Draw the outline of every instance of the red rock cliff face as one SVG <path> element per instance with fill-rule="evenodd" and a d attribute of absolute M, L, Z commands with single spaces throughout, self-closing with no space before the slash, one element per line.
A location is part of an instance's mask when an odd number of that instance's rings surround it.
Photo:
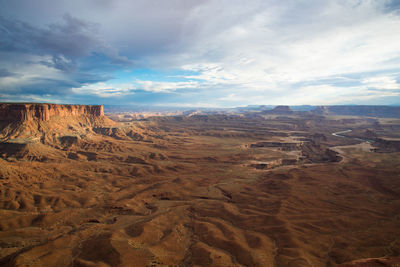
<path fill-rule="evenodd" d="M 62 117 L 76 116 L 87 115 L 85 116 L 99 117 L 104 115 L 104 110 L 102 105 L 71 105 L 49 104 L 16 104 L 2 103 L 0 106 L 0 121 L 24 121 L 35 120 L 46 121 L 55 116 Z"/>

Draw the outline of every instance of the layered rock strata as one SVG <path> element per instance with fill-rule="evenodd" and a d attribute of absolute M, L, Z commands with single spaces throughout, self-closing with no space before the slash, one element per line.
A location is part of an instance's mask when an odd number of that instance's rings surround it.
<path fill-rule="evenodd" d="M 31 120 L 48 121 L 52 117 L 59 116 L 57 117 L 62 117 L 79 116 L 83 115 L 95 117 L 100 117 L 104 115 L 104 109 L 102 105 L 73 105 L 51 104 L 32 103 L 32 104 L 23 103 L 19 104 L 11 103 L 0 103 L 0 121 L 33 121 Z"/>

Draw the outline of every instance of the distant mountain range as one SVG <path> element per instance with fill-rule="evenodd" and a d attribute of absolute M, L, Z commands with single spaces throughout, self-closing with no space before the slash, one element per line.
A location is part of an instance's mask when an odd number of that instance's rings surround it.
<path fill-rule="evenodd" d="M 307 113 L 318 115 L 336 115 L 359 116 L 377 117 L 386 118 L 400 118 L 400 106 L 366 105 L 343 105 L 321 106 L 304 105 L 296 106 L 290 106 L 256 105 L 251 105 L 243 107 L 229 108 L 217 108 L 169 107 L 131 106 L 105 105 L 104 107 L 105 113 L 118 113 L 141 112 L 164 112 L 169 113 L 173 112 L 177 115 L 204 114 L 233 114 L 244 113 L 285 115 Z"/>
<path fill-rule="evenodd" d="M 334 106 L 319 106 L 315 109 L 311 111 L 316 114 L 327 115 L 349 115 L 360 116 L 381 117 L 385 117 L 389 118 L 391 117 L 396 118 L 400 118 L 400 106 L 385 106 L 363 105 L 348 106 L 342 105 L 338 105 Z"/>

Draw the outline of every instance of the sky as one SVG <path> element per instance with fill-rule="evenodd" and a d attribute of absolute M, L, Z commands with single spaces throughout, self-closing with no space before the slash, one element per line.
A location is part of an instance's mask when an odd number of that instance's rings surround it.
<path fill-rule="evenodd" d="M 186 107 L 230 107 L 250 105 L 323 105 L 348 104 L 400 105 L 400 0 L 139 0 L 71 0 L 65 1 L 43 0 L 0 0 L 0 101 L 37 102 L 88 104 L 173 106 Z"/>

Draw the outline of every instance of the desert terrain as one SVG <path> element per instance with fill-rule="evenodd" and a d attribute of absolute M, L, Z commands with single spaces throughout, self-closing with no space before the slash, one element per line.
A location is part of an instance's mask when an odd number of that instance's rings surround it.
<path fill-rule="evenodd" d="M 121 115 L 105 116 L 102 106 L 90 106 L 43 104 L 0 104 L 0 266 L 400 266 L 400 118 L 323 113 L 326 109 L 320 108 L 315 112 L 294 112 L 288 107 L 278 107 L 273 110 L 247 113 L 142 117 Z"/>

